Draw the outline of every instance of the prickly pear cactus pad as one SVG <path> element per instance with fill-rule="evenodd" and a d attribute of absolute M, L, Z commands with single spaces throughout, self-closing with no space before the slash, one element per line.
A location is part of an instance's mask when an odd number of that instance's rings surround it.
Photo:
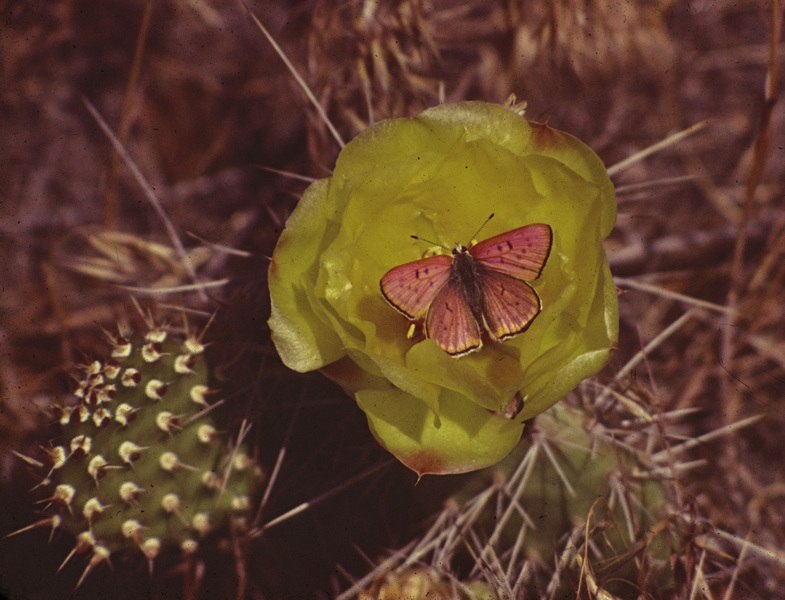
<path fill-rule="evenodd" d="M 616 293 L 602 243 L 615 224 L 616 202 L 613 186 L 599 157 L 576 138 L 542 124 L 530 123 L 514 108 L 480 102 L 464 102 L 431 108 L 416 117 L 387 120 L 370 127 L 342 149 L 331 178 L 314 182 L 305 192 L 279 238 L 269 270 L 272 338 L 285 364 L 298 372 L 319 369 L 353 395 L 366 416 L 372 433 L 383 446 L 419 475 L 467 472 L 494 464 L 518 444 L 525 422 L 545 410 L 606 364 L 619 335 Z M 480 350 L 458 358 L 449 355 L 387 303 L 380 290 L 380 279 L 392 268 L 421 259 L 428 245 L 410 238 L 414 235 L 452 249 L 458 241 L 464 246 L 492 212 L 495 216 L 483 230 L 483 239 L 534 223 L 548 224 L 553 232 L 552 249 L 540 276 L 531 283 L 543 306 L 527 330 L 501 343 L 485 343 Z"/>
<path fill-rule="evenodd" d="M 184 554 L 196 553 L 202 540 L 209 532 L 226 527 L 230 518 L 242 525 L 250 504 L 249 494 L 259 471 L 244 448 L 232 448 L 233 436 L 219 430 L 210 413 L 211 391 L 207 386 L 208 374 L 201 342 L 191 335 L 182 341 L 172 340 L 164 328 L 154 327 L 138 342 L 122 336 L 115 337 L 110 359 L 89 363 L 79 379 L 75 393 L 76 401 L 58 406 L 61 439 L 48 450 L 50 469 L 41 486 L 49 492 L 44 504 L 50 516 L 37 524 L 65 529 L 76 537 L 76 543 L 66 562 L 75 554 L 87 553 L 89 561 L 82 577 L 118 550 L 140 551 L 152 565 L 162 547 L 178 545 Z"/>

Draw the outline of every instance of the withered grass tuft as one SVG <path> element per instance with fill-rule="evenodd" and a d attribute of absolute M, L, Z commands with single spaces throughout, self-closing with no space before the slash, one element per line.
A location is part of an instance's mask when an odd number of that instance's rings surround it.
<path fill-rule="evenodd" d="M 578 0 L 520 3 L 503 0 L 379 0 L 273 2 L 250 4 L 310 87 L 345 140 L 381 118 L 413 115 L 442 100 L 526 101 L 526 117 L 571 132 L 597 151 L 609 167 L 696 123 L 708 122 L 699 131 L 613 174 L 619 196 L 619 223 L 606 248 L 620 288 L 622 334 L 613 363 L 565 403 L 580 414 L 587 437 L 640 457 L 640 464 L 613 472 L 608 493 L 623 506 L 636 506 L 641 480 L 656 480 L 665 502 L 643 530 L 633 516 L 621 520 L 600 501 L 554 537 L 559 553 L 538 552 L 495 530 L 470 514 L 470 499 L 492 493 L 499 516 L 522 497 L 500 477 L 431 479 L 418 484 L 399 465 L 373 470 L 385 461 L 351 401 L 317 376 L 297 377 L 278 364 L 265 324 L 269 309 L 264 278 L 271 249 L 304 184 L 255 165 L 313 177 L 327 176 L 340 148 L 240 3 L 120 0 L 110 3 L 0 3 L 4 31 L 0 80 L 0 399 L 0 534 L 36 520 L 28 500 L 32 480 L 11 449 L 32 457 L 47 443 L 45 405 L 70 387 L 68 372 L 100 351 L 102 328 L 139 317 L 128 298 L 132 287 L 155 312 L 170 306 L 202 325 L 212 318 L 206 341 L 221 351 L 216 383 L 231 397 L 237 423 L 248 417 L 261 462 L 280 468 L 259 515 L 257 538 L 217 556 L 200 557 L 216 577 L 184 576 L 176 561 L 148 577 L 146 563 L 135 560 L 95 570 L 73 597 L 97 598 L 109 584 L 117 597 L 225 597 L 226 591 L 250 598 L 318 597 L 371 590 L 408 572 L 407 557 L 420 559 L 459 589 L 470 580 L 484 581 L 498 592 L 533 598 L 535 589 L 623 597 L 768 598 L 785 588 L 782 433 L 785 428 L 785 220 L 783 213 L 785 123 L 779 106 L 782 3 Z M 41 531 L 0 541 L 0 591 L 29 598 L 69 598 L 83 565 L 54 574 L 69 540 Z M 193 260 L 199 283 L 224 282 L 201 294 L 171 288 L 194 283 L 174 252 L 164 224 L 81 101 L 91 101 L 140 168 Z M 412 550 L 450 530 L 456 537 L 415 557 Z M 267 530 L 263 525 L 306 501 L 308 506 Z M 542 440 L 542 428 L 535 423 L 531 440 Z"/>

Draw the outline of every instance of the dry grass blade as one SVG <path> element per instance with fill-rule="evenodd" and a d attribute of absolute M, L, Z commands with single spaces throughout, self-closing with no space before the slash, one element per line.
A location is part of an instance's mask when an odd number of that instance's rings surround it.
<path fill-rule="evenodd" d="M 752 542 L 746 537 L 743 538 L 717 528 L 712 530 L 712 534 L 722 539 L 730 542 L 739 548 L 747 548 L 747 551 L 754 554 L 763 559 L 776 563 L 785 568 L 785 553 L 780 549 L 776 549 L 766 548 Z"/>
<path fill-rule="evenodd" d="M 742 218 L 732 260 L 730 276 L 730 286 L 727 297 L 728 306 L 734 309 L 738 306 L 744 286 L 747 285 L 746 274 L 743 264 L 749 234 L 748 227 L 752 216 L 753 204 L 769 149 L 770 130 L 773 111 L 778 99 L 780 74 L 778 45 L 780 40 L 785 2 L 771 0 L 770 5 L 771 11 L 770 26 L 769 55 L 764 92 L 764 105 L 756 133 L 753 155 L 745 186 Z M 735 328 L 728 327 L 723 330 L 722 341 L 722 363 L 730 366 L 737 351 Z M 724 386 L 729 406 L 729 413 L 735 413 L 740 400 L 737 394 L 733 393 L 730 379 L 724 379 Z"/>
<path fill-rule="evenodd" d="M 180 239 L 171 220 L 160 203 L 152 187 L 147 181 L 131 157 L 93 105 L 87 99 L 83 99 L 85 106 L 107 136 L 114 148 L 120 155 L 138 183 L 163 223 L 173 244 L 179 255 L 183 265 L 193 281 L 197 284 L 196 289 L 203 301 L 208 300 L 204 290 L 199 287 L 199 279 L 189 257 L 187 252 Z"/>
<path fill-rule="evenodd" d="M 614 377 L 616 381 L 626 378 L 636 366 L 643 362 L 647 354 L 651 352 L 681 328 L 691 319 L 695 316 L 696 309 L 691 309 L 682 315 L 661 332 L 654 337 L 646 346 L 633 357 L 618 371 Z M 607 397 L 608 392 L 602 391 L 598 399 L 601 403 Z"/>
<path fill-rule="evenodd" d="M 204 290 L 219 288 L 228 284 L 230 280 L 225 279 L 207 282 L 202 282 L 194 284 L 177 286 L 151 288 L 135 286 L 116 285 L 116 287 L 141 295 L 156 296 L 193 292 L 195 291 L 204 294 Z"/>
<path fill-rule="evenodd" d="M 672 186 L 692 181 L 693 177 L 689 175 L 666 177 L 659 179 L 624 185 L 615 186 L 616 193 L 620 203 L 624 202 L 632 193 L 647 190 L 654 188 L 666 186 Z"/>
<path fill-rule="evenodd" d="M 152 12 L 154 4 L 153 0 L 147 0 L 135 46 L 131 72 L 129 75 L 124 95 L 121 113 L 121 121 L 118 129 L 117 138 L 121 145 L 125 146 L 133 121 L 133 106 L 142 67 L 142 58 L 148 37 Z M 105 224 L 108 230 L 114 230 L 117 226 L 117 187 L 120 168 L 120 154 L 115 151 L 112 156 L 108 178 L 106 197 L 106 212 Z"/>
<path fill-rule="evenodd" d="M 692 297 L 665 289 L 665 288 L 640 282 L 630 278 L 616 277 L 613 282 L 619 285 L 654 294 L 666 298 L 682 302 L 691 306 L 731 315 L 735 314 L 734 310 L 728 307 Z"/>
<path fill-rule="evenodd" d="M 608 175 L 612 177 L 646 158 L 662 150 L 678 143 L 695 133 L 699 131 L 708 125 L 708 121 L 703 121 L 695 124 L 683 130 L 669 136 L 663 140 L 646 148 L 607 168 Z"/>
<path fill-rule="evenodd" d="M 696 437 L 691 438 L 678 446 L 673 446 L 669 448 L 652 455 L 651 458 L 652 462 L 662 462 L 667 460 L 671 457 L 681 453 L 712 440 L 729 434 L 754 424 L 764 417 L 761 415 L 756 415 L 730 424 Z"/>
<path fill-rule="evenodd" d="M 250 16 L 281 59 L 285 64 L 292 76 L 304 92 L 311 103 L 317 111 L 322 120 L 328 128 L 335 140 L 342 149 L 346 145 L 339 133 L 314 95 L 310 88 L 300 75 L 283 50 L 246 3 L 240 0 Z"/>
<path fill-rule="evenodd" d="M 245 3 L 121 1 L 114 3 L 4 3 L 0 104 L 10 117 L 2 121 L 0 228 L 0 342 L 0 465 L 2 472 L 0 535 L 23 531 L 0 544 L 0 580 L 11 592 L 33 586 L 30 598 L 67 600 L 77 579 L 80 598 L 96 598 L 109 588 L 118 599 L 170 596 L 194 599 L 215 589 L 218 596 L 366 599 L 405 584 L 438 582 L 461 600 L 491 597 L 471 590 L 470 580 L 488 583 L 498 598 L 573 598 L 579 585 L 586 597 L 711 599 L 775 597 L 785 586 L 781 467 L 782 391 L 785 378 L 785 221 L 782 206 L 785 172 L 775 160 L 785 136 L 780 110 L 783 0 L 702 3 L 564 0 L 542 3 L 466 0 L 457 5 L 426 0 L 349 0 L 343 3 L 266 1 L 259 20 Z M 378 477 L 366 477 L 380 461 L 363 421 L 341 390 L 326 384 L 315 390 L 277 362 L 265 325 L 270 308 L 264 275 L 273 246 L 309 178 L 298 172 L 327 172 L 346 135 L 381 119 L 412 116 L 435 104 L 468 99 L 491 101 L 579 137 L 598 153 L 618 185 L 619 218 L 606 247 L 619 294 L 622 327 L 614 364 L 560 404 L 578 417 L 575 429 L 544 414 L 528 430 L 521 448 L 495 471 L 419 483 L 395 467 Z M 258 494 L 253 539 L 234 538 L 234 563 L 209 552 L 146 576 L 148 564 L 138 552 L 108 568 L 99 554 L 78 554 L 60 524 L 33 513 L 54 498 L 30 507 L 28 468 L 53 472 L 40 407 L 68 385 L 66 368 L 89 360 L 104 343 L 97 325 L 132 324 L 162 310 L 207 321 L 206 297 L 217 314 L 207 344 L 219 359 L 214 373 L 223 397 L 249 400 L 211 404 L 209 410 L 248 422 L 269 483 Z M 80 96 L 113 145 L 109 151 L 74 107 Z M 561 523 L 561 509 L 585 498 L 601 498 L 593 514 L 590 501 Z M 145 298 L 145 310 L 133 313 L 126 291 Z M 606 476 L 585 487 L 582 477 L 601 466 Z M 148 200 L 134 203 L 138 181 Z M 185 249 L 185 231 L 199 242 Z M 150 235 L 165 226 L 164 243 Z M 124 162 L 133 178 L 119 177 Z M 193 298 L 196 305 L 168 307 Z"/>
<path fill-rule="evenodd" d="M 302 181 L 308 183 L 312 183 L 317 180 L 313 177 L 309 177 L 296 173 L 292 172 L 265 166 L 261 165 L 256 165 L 259 169 L 284 176 L 294 180 Z"/>
<path fill-rule="evenodd" d="M 259 535 L 265 530 L 269 529 L 310 509 L 330 498 L 338 494 L 343 492 L 348 488 L 366 479 L 375 473 L 390 466 L 393 461 L 387 461 L 372 467 L 356 475 L 347 481 L 308 501 L 302 503 L 288 511 L 266 522 L 257 530 L 251 533 L 254 535 Z"/>

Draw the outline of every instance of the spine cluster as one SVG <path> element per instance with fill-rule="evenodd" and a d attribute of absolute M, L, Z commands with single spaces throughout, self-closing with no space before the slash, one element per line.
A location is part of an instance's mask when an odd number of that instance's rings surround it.
<path fill-rule="evenodd" d="M 69 531 L 77 538 L 73 549 L 63 564 L 76 554 L 88 554 L 88 562 L 79 584 L 96 565 L 109 560 L 113 553 L 128 550 L 142 552 L 152 566 L 163 546 L 178 545 L 185 554 L 195 553 L 208 533 L 226 527 L 230 519 L 243 526 L 250 504 L 249 495 L 260 470 L 242 447 L 232 447 L 232 437 L 218 429 L 210 412 L 208 374 L 200 341 L 190 334 L 184 341 L 172 341 L 165 328 L 152 327 L 138 344 L 123 336 L 114 337 L 110 359 L 93 362 L 85 368 L 71 402 L 58 407 L 61 439 L 47 450 L 49 470 L 40 486 L 50 491 L 43 503 L 49 516 L 34 524 Z"/>

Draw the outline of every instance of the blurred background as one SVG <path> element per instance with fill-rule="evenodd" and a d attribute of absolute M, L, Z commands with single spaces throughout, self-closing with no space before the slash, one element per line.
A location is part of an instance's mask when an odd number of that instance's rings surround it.
<path fill-rule="evenodd" d="M 221 282 L 206 295 L 135 293 L 143 307 L 172 322 L 185 311 L 199 328 L 207 323 L 216 385 L 229 400 L 221 409 L 230 431 L 248 419 L 257 460 L 269 477 L 283 447 L 287 452 L 259 517 L 265 523 L 304 502 L 319 500 L 244 545 L 242 557 L 220 546 L 208 557 L 197 590 L 184 591 L 178 555 L 164 556 L 151 577 L 140 557 L 120 557 L 99 568 L 74 592 L 85 562 L 57 568 L 74 545 L 68 535 L 39 530 L 0 540 L 0 591 L 12 598 L 236 597 L 237 572 L 246 578 L 241 598 L 331 598 L 373 569 L 374 563 L 425 533 L 448 500 L 478 482 L 473 475 L 417 480 L 375 444 L 354 402 L 319 374 L 296 375 L 281 365 L 269 340 L 266 268 L 278 234 L 309 180 L 328 176 L 340 148 L 294 78 L 241 3 L 231 0 L 0 1 L 0 389 L 0 536 L 22 528 L 37 518 L 36 475 L 11 450 L 37 457 L 52 438 L 50 403 L 73 389 L 72 370 L 108 351 L 102 328 L 142 324 L 128 288 L 157 289 L 191 282 L 172 250 L 167 228 L 87 107 L 92 104 L 136 163 L 192 255 L 202 282 Z M 294 65 L 345 140 L 384 118 L 412 116 L 435 104 L 468 99 L 502 103 L 512 94 L 527 104 L 526 117 L 572 133 L 596 151 L 611 170 L 619 201 L 619 219 L 606 248 L 620 289 L 621 337 L 615 360 L 595 379 L 654 407 L 651 414 L 681 411 L 670 441 L 698 440 L 679 458 L 692 465 L 666 484 L 673 508 L 690 512 L 694 529 L 681 531 L 670 583 L 620 597 L 774 598 L 785 586 L 782 433 L 785 423 L 784 228 L 785 121 L 779 104 L 782 2 L 705 0 L 523 2 L 511 0 L 350 0 L 339 3 L 275 0 L 248 3 Z M 621 163 L 696 123 L 705 126 L 646 157 Z M 615 409 L 591 404 L 586 423 L 612 417 Z M 712 545 L 699 536 L 714 529 L 728 535 Z M 472 571 L 458 560 L 450 567 L 460 579 Z M 563 598 L 593 593 L 576 585 Z M 758 421 L 735 429 L 732 424 L 755 415 Z M 644 346 L 646 359 L 625 368 Z"/>

